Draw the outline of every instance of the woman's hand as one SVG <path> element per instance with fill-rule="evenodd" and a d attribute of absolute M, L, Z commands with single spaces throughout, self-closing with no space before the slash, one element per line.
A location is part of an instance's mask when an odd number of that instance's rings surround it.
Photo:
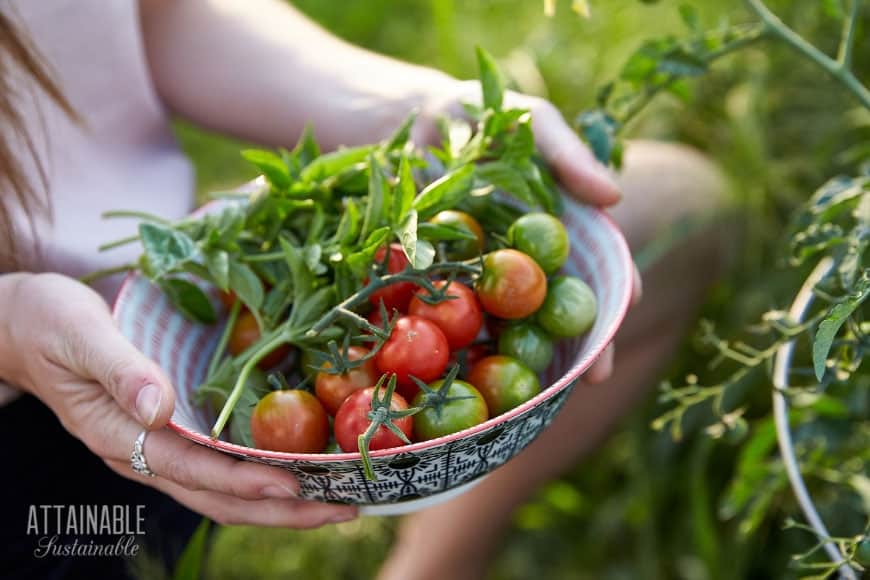
<path fill-rule="evenodd" d="M 116 328 L 105 302 L 91 289 L 69 278 L 53 274 L 11 274 L 0 276 L 0 377 L 34 394 L 53 410 L 67 430 L 82 441 L 120 475 L 157 488 L 188 507 L 220 523 L 306 528 L 355 518 L 356 508 L 297 500 L 298 483 L 291 474 L 279 468 L 240 461 L 177 436 L 164 428 L 172 414 L 176 394 L 161 369 L 136 350 Z M 138 475 L 130 468 L 130 455 L 137 435 L 144 428 L 150 430 L 144 448 L 149 467 L 157 476 L 152 478 Z"/>
<path fill-rule="evenodd" d="M 614 176 L 605 166 L 598 162 L 590 150 L 567 124 L 558 109 L 547 100 L 507 90 L 504 99 L 505 108 L 527 109 L 531 112 L 533 129 L 538 149 L 565 190 L 581 202 L 604 207 L 618 203 L 622 197 Z M 436 120 L 445 113 L 457 117 L 463 114 L 463 103 L 480 103 L 482 99 L 479 81 L 452 81 L 438 84 L 423 106 L 414 129 L 413 138 L 419 143 L 434 143 L 438 138 Z M 598 383 L 609 378 L 613 371 L 614 347 L 611 343 L 584 376 L 585 382 Z M 635 268 L 633 304 L 639 302 L 642 293 L 641 276 Z"/>

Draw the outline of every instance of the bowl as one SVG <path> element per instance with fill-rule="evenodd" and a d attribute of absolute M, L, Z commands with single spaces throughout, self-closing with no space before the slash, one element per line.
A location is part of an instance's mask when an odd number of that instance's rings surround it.
<path fill-rule="evenodd" d="M 203 381 L 210 356 L 216 347 L 222 325 L 203 325 L 191 322 L 178 314 L 160 290 L 136 272 L 126 277 L 114 306 L 114 316 L 123 334 L 147 356 L 162 366 L 177 390 L 176 406 L 169 427 L 184 438 L 242 459 L 281 467 L 293 473 L 299 480 L 301 497 L 312 500 L 357 504 L 367 513 L 401 513 L 429 506 L 464 492 L 529 445 L 554 419 L 580 377 L 592 365 L 613 338 L 626 314 L 631 296 L 633 267 L 629 249 L 618 227 L 605 212 L 567 200 L 563 220 L 571 238 L 572 250 L 563 272 L 581 277 L 595 292 L 600 308 L 593 328 L 584 336 L 558 342 L 553 362 L 541 376 L 542 392 L 517 408 L 464 431 L 433 440 L 371 453 L 376 481 L 366 479 L 359 453 L 323 454 L 295 454 L 254 449 L 211 438 L 209 432 L 214 416 L 191 403 L 196 388 Z"/>

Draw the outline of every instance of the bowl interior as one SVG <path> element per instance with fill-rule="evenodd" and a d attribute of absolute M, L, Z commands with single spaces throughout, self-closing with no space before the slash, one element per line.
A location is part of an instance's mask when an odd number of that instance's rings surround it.
<path fill-rule="evenodd" d="M 359 454 L 291 454 L 258 450 L 210 439 L 208 435 L 213 418 L 211 411 L 192 404 L 192 395 L 204 379 L 211 354 L 216 347 L 223 324 L 203 325 L 190 322 L 177 313 L 161 291 L 141 275 L 131 274 L 124 283 L 115 304 L 114 316 L 123 334 L 147 356 L 159 364 L 175 386 L 178 396 L 170 427 L 189 439 L 242 456 L 283 460 L 356 460 Z M 471 429 L 447 437 L 400 448 L 406 452 L 430 448 L 485 429 L 530 410 L 572 384 L 594 362 L 614 336 L 626 313 L 630 299 L 633 271 L 630 253 L 623 237 L 611 219 L 603 212 L 566 199 L 566 210 L 562 218 L 571 237 L 572 252 L 562 272 L 578 276 L 591 286 L 598 300 L 598 316 L 590 332 L 583 336 L 558 342 L 553 362 L 541 377 L 544 388 L 538 396 L 507 413 Z M 375 456 L 389 455 L 399 451 L 385 450 L 371 454 Z M 212 206 L 209 211 L 220 208 Z"/>

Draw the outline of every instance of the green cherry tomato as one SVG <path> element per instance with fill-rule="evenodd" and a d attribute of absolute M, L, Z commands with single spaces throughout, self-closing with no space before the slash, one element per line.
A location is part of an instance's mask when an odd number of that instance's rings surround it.
<path fill-rule="evenodd" d="M 446 210 L 440 212 L 430 219 L 431 223 L 439 225 L 449 226 L 473 235 L 474 239 L 455 240 L 446 242 L 447 254 L 451 259 L 464 260 L 478 257 L 483 251 L 485 239 L 483 230 L 475 218 L 464 212 L 452 210 Z"/>
<path fill-rule="evenodd" d="M 432 396 L 421 390 L 413 400 L 413 406 L 424 408 L 414 416 L 414 434 L 417 441 L 430 440 L 464 430 L 486 421 L 489 417 L 487 404 L 480 392 L 473 386 L 467 382 L 455 379 L 448 388 L 446 402 L 433 405 L 429 402 L 433 400 Z M 439 380 L 429 384 L 430 390 L 439 391 L 443 388 L 445 381 Z"/>
<path fill-rule="evenodd" d="M 559 337 L 571 337 L 578 336 L 588 331 L 592 326 L 595 320 L 597 312 L 597 301 L 592 289 L 579 278 L 567 276 L 560 276 L 550 281 L 546 297 L 543 304 L 537 313 L 537 322 L 550 334 Z"/>
<path fill-rule="evenodd" d="M 472 369 L 467 380 L 478 389 L 485 400 L 492 416 L 496 416 L 506 412 L 529 400 L 540 392 L 540 384 L 537 376 L 528 366 L 513 358 L 501 355 L 494 355 L 479 361 Z"/>
<path fill-rule="evenodd" d="M 529 322 L 524 322 L 507 327 L 500 335 L 498 342 L 498 353 L 517 359 L 525 364 L 534 371 L 539 373 L 544 371 L 549 366 L 554 354 L 553 342 L 547 333 L 537 325 Z"/>
<path fill-rule="evenodd" d="M 568 258 L 570 251 L 570 241 L 564 225 L 554 216 L 544 213 L 531 213 L 520 217 L 511 225 L 507 232 L 507 238 L 512 247 L 531 256 L 547 274 L 552 274 L 559 270 Z"/>

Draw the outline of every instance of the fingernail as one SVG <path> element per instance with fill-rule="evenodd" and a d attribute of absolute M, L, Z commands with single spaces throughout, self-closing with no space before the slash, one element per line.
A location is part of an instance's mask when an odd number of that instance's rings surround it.
<path fill-rule="evenodd" d="M 358 515 L 356 511 L 350 512 L 344 512 L 334 515 L 329 519 L 329 523 L 335 524 L 349 521 L 355 519 Z"/>
<path fill-rule="evenodd" d="M 289 487 L 278 484 L 279 485 L 271 485 L 264 487 L 261 491 L 262 496 L 274 499 L 281 499 L 298 498 L 298 494 L 297 491 Z"/>
<path fill-rule="evenodd" d="M 146 384 L 140 391 L 136 400 L 136 409 L 140 419 L 145 425 L 151 425 L 154 421 L 159 411 L 162 395 L 162 391 L 157 385 L 151 384 Z"/>

